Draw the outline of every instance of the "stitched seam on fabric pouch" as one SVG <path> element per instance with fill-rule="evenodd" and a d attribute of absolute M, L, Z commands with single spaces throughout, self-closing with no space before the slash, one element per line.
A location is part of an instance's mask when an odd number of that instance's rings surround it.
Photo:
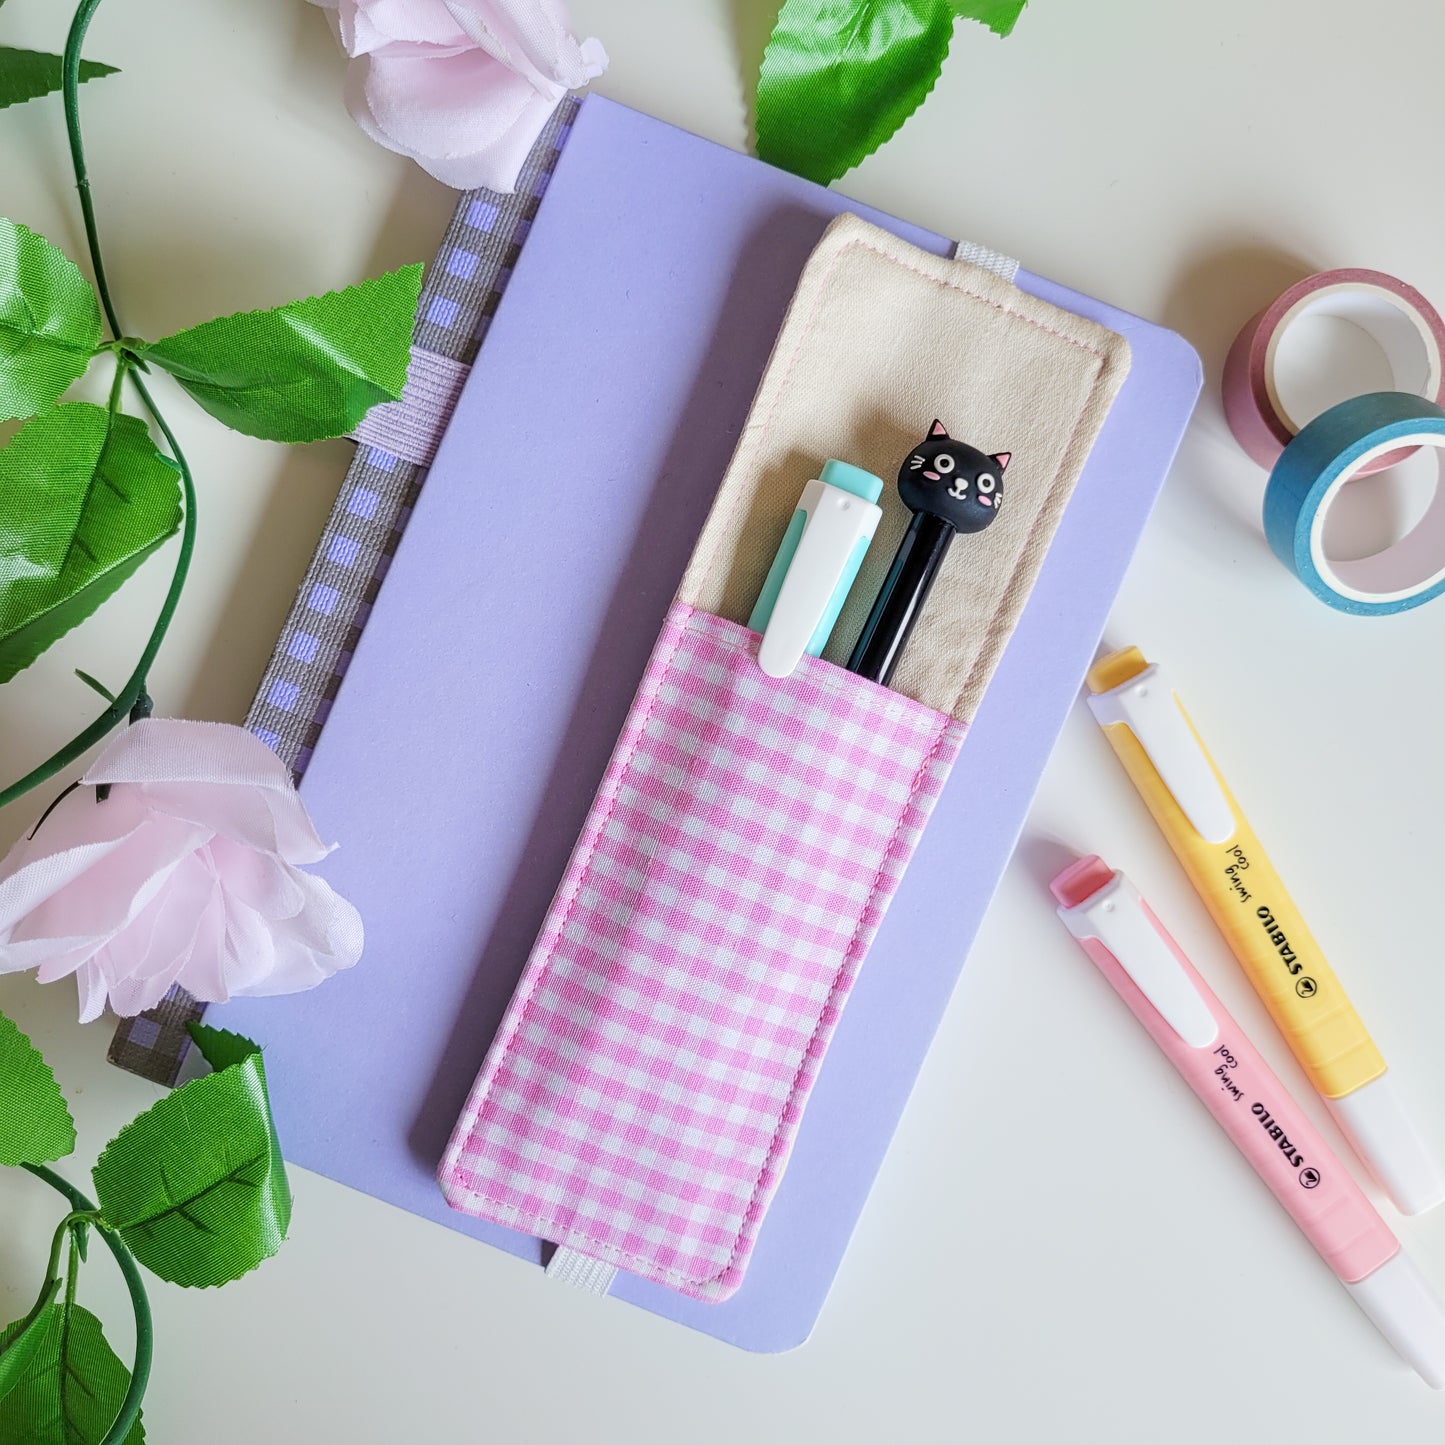
<path fill-rule="evenodd" d="M 914 776 L 907 797 L 900 808 L 866 900 L 859 911 L 851 939 L 842 954 L 827 995 L 779 1113 L 775 1129 L 747 1202 L 729 1258 L 715 1275 L 701 1277 L 662 1265 L 650 1256 L 639 1255 L 576 1228 L 567 1228 L 565 1242 L 586 1244 L 604 1252 L 608 1261 L 631 1267 L 645 1276 L 670 1284 L 704 1286 L 717 1283 L 733 1268 L 757 1215 L 762 1192 L 780 1148 L 785 1127 L 826 1018 L 833 1007 L 867 921 L 878 900 L 881 885 L 903 829 L 931 767 L 956 719 L 907 698 L 938 729 Z M 716 617 L 684 602 L 677 632 L 639 722 L 601 819 L 591 836 L 590 845 L 563 915 L 537 962 L 534 974 L 519 1004 L 496 1064 L 474 1106 L 467 1111 L 466 1135 L 474 1130 L 495 1081 L 505 1067 L 517 1035 L 536 992 L 548 974 L 573 909 L 589 879 L 596 851 L 627 777 L 656 702 L 672 670 L 683 639 L 689 632 L 702 632 L 715 643 L 737 653 L 752 653 L 747 634 L 716 636 L 702 620 Z M 557 1215 L 543 1215 L 461 1184 L 460 1191 L 467 1199 L 486 1205 L 531 1229 L 544 1230 L 557 1222 Z M 839 695 L 847 690 L 848 676 L 824 676 L 818 681 Z"/>

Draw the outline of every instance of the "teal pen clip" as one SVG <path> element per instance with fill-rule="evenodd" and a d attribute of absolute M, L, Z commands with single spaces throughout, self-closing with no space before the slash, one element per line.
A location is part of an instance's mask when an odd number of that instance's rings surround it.
<path fill-rule="evenodd" d="M 823 651 L 883 513 L 877 503 L 885 485 L 878 476 L 840 460 L 827 461 L 819 478 L 808 481 L 770 568 L 747 625 L 764 636 L 758 659 L 765 672 L 783 678 L 794 672 L 804 653 L 817 657 Z"/>

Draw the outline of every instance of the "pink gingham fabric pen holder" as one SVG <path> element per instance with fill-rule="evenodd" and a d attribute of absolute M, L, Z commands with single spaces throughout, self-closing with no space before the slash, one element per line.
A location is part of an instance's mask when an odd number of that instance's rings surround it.
<path fill-rule="evenodd" d="M 781 684 L 757 668 L 755 634 L 679 602 L 670 614 L 529 968 L 496 1037 L 443 1166 L 443 1185 L 452 1204 L 537 1233 L 700 1298 L 724 1298 L 736 1287 L 787 1154 L 794 1125 L 853 980 L 962 739 L 963 727 L 931 710 L 812 658 Z"/>
<path fill-rule="evenodd" d="M 1030 298 L 973 265 L 926 256 L 853 217 L 833 224 L 806 268 L 734 458 L 657 644 L 553 904 L 441 1162 L 438 1176 L 450 1204 L 704 1300 L 723 1300 L 738 1289 L 846 998 L 926 823 L 1087 452 L 1128 366 L 1127 346 L 1110 332 Z M 937 583 L 943 614 L 921 622 L 912 646 L 926 655 L 887 690 L 844 671 L 831 657 L 850 648 L 861 620 L 845 612 L 828 653 L 775 680 L 757 666 L 758 636 L 742 626 L 801 485 L 798 459 L 840 455 L 889 476 L 935 411 L 951 402 L 971 438 L 1011 448 L 1026 480 L 1022 503 L 990 529 L 989 552 Z M 865 610 L 906 517 L 888 514 L 855 591 Z M 1030 386 L 1048 389 L 1048 412 L 1025 428 L 1017 411 Z M 919 358 L 940 380 L 934 394 L 918 395 Z"/>

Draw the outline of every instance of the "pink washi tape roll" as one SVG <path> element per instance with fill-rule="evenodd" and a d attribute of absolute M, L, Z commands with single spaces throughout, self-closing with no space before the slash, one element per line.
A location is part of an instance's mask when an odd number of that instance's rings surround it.
<path fill-rule="evenodd" d="M 1264 468 L 1272 467 L 1285 447 L 1310 420 L 1338 402 L 1367 393 L 1394 389 L 1445 404 L 1445 324 L 1433 306 L 1414 288 L 1385 273 L 1361 269 L 1339 269 L 1315 274 L 1292 286 L 1242 328 L 1226 360 L 1223 379 L 1224 412 L 1235 437 L 1243 449 Z M 1410 453 L 1406 450 L 1379 456 L 1360 469 L 1360 474 L 1382 470 Z"/>

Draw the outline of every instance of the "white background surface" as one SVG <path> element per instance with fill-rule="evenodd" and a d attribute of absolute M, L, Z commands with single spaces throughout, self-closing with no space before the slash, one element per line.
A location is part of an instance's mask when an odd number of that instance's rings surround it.
<path fill-rule="evenodd" d="M 515 1260 L 296 1169 L 293 1237 L 277 1259 L 224 1292 L 154 1288 L 159 1350 L 145 1417 L 152 1442 L 873 1442 L 1075 1442 L 1440 1441 L 1445 1405 L 1403 1370 L 1058 925 L 1043 893 L 1050 837 L 1102 854 L 1128 870 L 1297 1092 L 1304 1086 L 1082 707 L 1076 709 L 1045 775 L 1023 845 L 993 906 L 812 1342 L 788 1356 L 751 1357 L 625 1306 L 562 1289 Z M 1391 620 L 1352 619 L 1315 603 L 1268 554 L 1257 521 L 1263 475 L 1235 450 L 1218 411 L 1218 367 L 1238 324 L 1292 280 L 1323 265 L 1374 265 L 1445 299 L 1438 70 L 1445 10 L 1421 0 L 1362 7 L 1344 0 L 1218 0 L 1207 7 L 1141 0 L 1035 0 L 1009 42 L 963 26 L 937 93 L 897 139 L 840 184 L 846 194 L 1021 257 L 1029 267 L 1182 330 L 1202 352 L 1211 386 L 1116 606 L 1109 636 L 1168 661 L 1220 762 L 1435 1138 L 1445 1141 L 1445 979 L 1439 934 L 1443 602 Z M 165 0 L 110 0 L 88 49 L 126 72 L 84 91 L 91 163 L 111 278 L 125 325 L 147 336 L 241 307 L 272 304 L 431 254 L 454 197 L 356 132 L 341 107 L 342 63 L 320 14 L 298 0 L 178 5 Z M 230 435 L 178 397 L 168 409 L 200 479 L 200 548 L 183 610 L 151 681 L 162 711 L 239 721 L 347 462 L 344 442 L 289 450 Z M 737 148 L 748 140 L 744 72 L 754 71 L 769 18 L 762 0 L 573 0 L 574 19 L 612 51 L 602 92 Z M 8 781 L 94 713 L 72 666 L 123 679 L 163 591 L 164 562 L 0 695 L 0 754 Z M 82 1136 L 72 1175 L 159 1090 L 104 1065 L 110 1023 L 77 1028 L 72 991 L 0 982 L 0 1005 L 34 1035 L 67 1087 Z M 57 100 L 0 114 L 0 210 L 82 254 Z M 0 1318 L 23 1314 L 37 1285 L 57 1201 L 31 1179 L 0 1179 Z M 64 25 L 58 0 L 9 0 L 0 42 L 59 48 Z M 1445 1289 L 1445 1213 L 1398 1225 L 1426 1273 Z M 84 1294 L 128 1349 L 124 1300 L 103 1257 L 87 1271 Z M 0 842 L 26 827 L 42 796 L 0 815 Z"/>

